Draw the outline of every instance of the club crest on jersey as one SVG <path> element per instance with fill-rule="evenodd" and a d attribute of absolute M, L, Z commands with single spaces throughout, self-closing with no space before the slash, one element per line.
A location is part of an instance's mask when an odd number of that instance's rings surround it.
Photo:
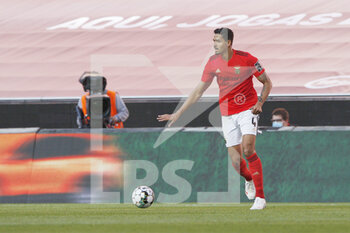
<path fill-rule="evenodd" d="M 254 65 L 258 72 L 261 72 L 263 69 L 260 63 L 259 62 L 258 60 Z"/>
<path fill-rule="evenodd" d="M 234 66 L 235 72 L 236 74 L 240 74 L 240 68 L 241 67 L 237 66 L 235 68 Z"/>

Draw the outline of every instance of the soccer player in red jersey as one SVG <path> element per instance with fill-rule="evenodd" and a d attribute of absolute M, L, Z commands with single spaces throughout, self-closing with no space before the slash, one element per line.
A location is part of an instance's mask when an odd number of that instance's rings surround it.
<path fill-rule="evenodd" d="M 231 29 L 225 28 L 219 28 L 214 30 L 214 43 L 215 55 L 211 56 L 205 67 L 201 80 L 197 86 L 179 110 L 172 114 L 157 115 L 158 121 L 170 121 L 169 126 L 171 126 L 182 114 L 187 109 L 198 100 L 216 76 L 220 91 L 219 98 L 220 109 L 222 117 L 222 127 L 226 145 L 234 167 L 246 180 L 245 189 L 248 199 L 255 199 L 253 206 L 250 209 L 254 210 L 266 208 L 266 202 L 263 189 L 263 179 L 262 164 L 255 150 L 255 143 L 257 130 L 258 116 L 262 111 L 262 107 L 268 96 L 272 87 L 272 82 L 259 62 L 257 58 L 246 52 L 236 50 L 232 49 L 233 33 Z M 263 84 L 263 89 L 259 98 L 253 86 L 253 75 Z M 248 161 L 249 170 L 242 153 L 243 152 Z"/>

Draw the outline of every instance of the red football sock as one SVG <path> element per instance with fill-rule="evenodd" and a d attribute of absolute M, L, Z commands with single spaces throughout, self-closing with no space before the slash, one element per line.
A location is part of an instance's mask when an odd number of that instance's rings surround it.
<path fill-rule="evenodd" d="M 254 183 L 256 190 L 256 197 L 265 198 L 263 188 L 263 177 L 262 164 L 260 159 L 257 155 L 256 152 L 248 157 L 247 158 L 249 166 L 249 169 L 251 173 Z"/>
<path fill-rule="evenodd" d="M 233 166 L 238 173 L 242 176 L 248 181 L 252 180 L 251 172 L 248 170 L 246 162 L 244 158 L 241 158 L 240 162 L 240 166 L 239 168 L 234 165 L 236 164 L 233 164 Z"/>

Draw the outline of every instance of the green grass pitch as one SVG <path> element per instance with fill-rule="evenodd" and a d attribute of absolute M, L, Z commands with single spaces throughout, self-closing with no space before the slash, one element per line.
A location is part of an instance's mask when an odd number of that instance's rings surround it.
<path fill-rule="evenodd" d="M 287 204 L 268 203 L 268 207 L 261 211 L 249 211 L 251 204 L 246 203 L 242 204 L 155 204 L 147 209 L 139 209 L 130 204 L 0 204 L 0 233 L 22 232 L 30 232 L 36 233 L 41 232 L 80 232 L 85 233 L 94 232 L 98 233 L 115 232 L 134 232 L 151 233 L 159 232 L 163 233 L 172 232 L 180 233 L 185 232 L 213 232 L 266 233 L 280 233 L 285 232 L 306 233 L 310 232 L 319 233 L 337 233 L 350 232 L 350 203 L 322 204 L 295 203 Z"/>

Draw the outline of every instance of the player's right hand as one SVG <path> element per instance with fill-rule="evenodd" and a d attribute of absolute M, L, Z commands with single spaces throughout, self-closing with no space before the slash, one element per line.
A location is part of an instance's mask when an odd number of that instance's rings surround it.
<path fill-rule="evenodd" d="M 162 114 L 164 115 L 159 115 L 157 116 L 157 120 L 160 122 L 165 121 L 169 121 L 171 118 L 172 114 Z"/>
<path fill-rule="evenodd" d="M 158 115 L 157 120 L 160 122 L 165 121 L 169 121 L 169 126 L 168 124 L 169 128 L 179 117 L 179 115 L 175 113 L 173 114 L 168 114 Z"/>

